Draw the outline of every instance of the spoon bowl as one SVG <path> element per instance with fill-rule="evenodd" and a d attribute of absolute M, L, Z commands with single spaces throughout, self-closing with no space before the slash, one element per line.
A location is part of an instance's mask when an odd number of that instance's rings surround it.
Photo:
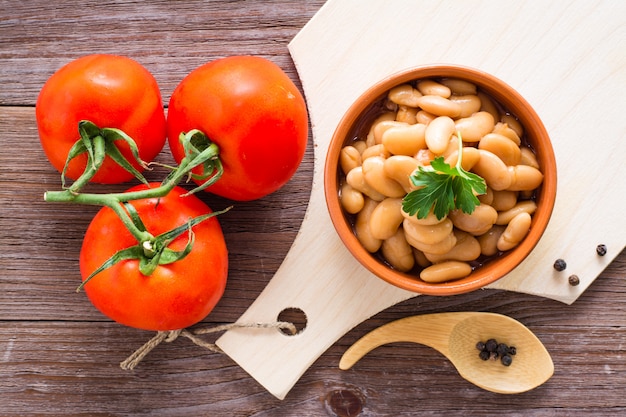
<path fill-rule="evenodd" d="M 526 392 L 539 386 L 548 380 L 554 372 L 554 366 L 550 355 L 539 339 L 526 326 L 511 318 L 500 314 L 480 312 L 453 312 L 432 314 L 408 317 L 391 322 L 368 333 L 352 345 L 342 356 L 339 366 L 341 370 L 347 370 L 366 354 L 377 347 L 385 344 L 397 342 L 411 342 L 426 345 L 438 351 L 448 358 L 463 378 L 479 387 L 492 392 L 507 394 Z M 487 340 L 492 338 L 516 348 L 516 353 L 510 366 L 505 366 L 498 360 L 482 360 L 476 347 L 477 342 Z"/>

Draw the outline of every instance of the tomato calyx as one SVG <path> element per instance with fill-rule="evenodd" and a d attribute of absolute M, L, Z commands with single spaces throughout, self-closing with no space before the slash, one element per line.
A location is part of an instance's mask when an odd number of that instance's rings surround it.
<path fill-rule="evenodd" d="M 219 149 L 217 145 L 209 140 L 205 133 L 197 129 L 193 129 L 188 132 L 182 132 L 179 136 L 179 140 L 183 147 L 185 156 L 181 162 L 181 167 L 187 158 L 192 161 L 199 160 L 192 168 L 198 167 L 201 168 L 201 173 L 194 172 L 190 169 L 188 172 L 188 180 L 204 181 L 203 183 L 189 192 L 189 195 L 205 189 L 219 180 L 224 172 L 223 165 L 219 156 Z M 208 157 L 199 157 L 206 154 L 212 155 Z M 174 174 L 173 171 L 170 175 Z"/>
<path fill-rule="evenodd" d="M 61 176 L 62 187 L 75 194 L 93 178 L 104 162 L 106 156 L 108 156 L 120 166 L 144 184 L 149 184 L 145 178 L 120 151 L 115 142 L 122 141 L 128 145 L 133 157 L 134 161 L 140 165 L 144 169 L 148 168 L 148 164 L 140 159 L 138 148 L 135 141 L 122 130 L 115 128 L 100 128 L 92 122 L 87 120 L 81 120 L 78 124 L 78 129 L 80 137 L 72 147 L 69 152 Z M 84 171 L 78 179 L 70 186 L 66 187 L 66 183 L 65 178 L 68 167 L 71 161 L 82 154 L 87 154 L 87 163 Z"/>
<path fill-rule="evenodd" d="M 118 251 L 87 277 L 80 285 L 77 289 L 78 293 L 93 278 L 98 274 L 108 268 L 122 261 L 129 260 L 139 260 L 138 268 L 142 275 L 146 276 L 150 276 L 159 265 L 167 265 L 182 260 L 191 252 L 195 239 L 195 235 L 192 229 L 194 226 L 210 218 L 227 212 L 232 207 L 229 207 L 223 210 L 210 213 L 190 219 L 187 223 L 125 249 Z M 188 240 L 184 249 L 180 251 L 173 250 L 168 247 L 173 241 L 186 232 L 188 233 Z M 147 230 L 138 216 L 131 216 L 139 229 L 145 231 Z M 125 206 L 127 210 L 134 211 L 131 205 L 127 203 Z"/>

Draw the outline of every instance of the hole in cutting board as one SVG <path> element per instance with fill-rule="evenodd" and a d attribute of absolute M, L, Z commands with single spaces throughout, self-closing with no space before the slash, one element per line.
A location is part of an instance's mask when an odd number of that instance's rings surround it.
<path fill-rule="evenodd" d="M 280 321 L 292 323 L 296 328 L 296 334 L 300 334 L 306 327 L 307 321 L 307 317 L 303 310 L 293 307 L 289 307 L 281 311 L 278 315 L 277 320 Z M 285 329 L 279 329 L 282 333 L 289 336 L 294 336 L 290 332 Z"/>

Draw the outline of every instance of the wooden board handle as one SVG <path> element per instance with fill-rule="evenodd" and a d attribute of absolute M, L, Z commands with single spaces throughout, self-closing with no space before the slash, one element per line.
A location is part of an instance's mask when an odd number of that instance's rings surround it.
<path fill-rule="evenodd" d="M 281 400 L 301 376 L 324 351 L 356 325 L 391 306 L 416 295 L 387 284 L 370 273 L 351 257 L 333 230 L 327 211 L 322 207 L 323 197 L 313 195 L 299 234 L 282 265 L 265 289 L 245 313 L 239 318 L 240 323 L 276 321 L 282 311 L 289 308 L 301 309 L 306 316 L 306 325 L 303 331 L 294 336 L 289 336 L 276 329 L 237 329 L 228 331 L 217 342 L 218 346 L 264 386 L 270 392 Z M 320 187 L 314 187 L 313 194 L 320 192 Z"/>

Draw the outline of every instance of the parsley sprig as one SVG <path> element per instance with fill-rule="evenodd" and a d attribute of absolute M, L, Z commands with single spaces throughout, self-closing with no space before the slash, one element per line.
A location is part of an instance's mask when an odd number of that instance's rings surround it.
<path fill-rule="evenodd" d="M 460 209 L 467 214 L 471 214 L 480 202 L 476 196 L 486 193 L 486 184 L 483 178 L 471 172 L 465 171 L 462 167 L 462 150 L 463 146 L 460 132 L 457 133 L 459 141 L 459 154 L 456 165 L 452 167 L 444 162 L 444 158 L 440 156 L 434 159 L 429 166 L 420 166 L 410 177 L 412 183 L 419 188 L 407 194 L 404 198 L 402 204 L 403 210 L 412 216 L 417 214 L 418 219 L 424 219 L 432 209 L 437 219 L 443 219 L 451 210 Z"/>

